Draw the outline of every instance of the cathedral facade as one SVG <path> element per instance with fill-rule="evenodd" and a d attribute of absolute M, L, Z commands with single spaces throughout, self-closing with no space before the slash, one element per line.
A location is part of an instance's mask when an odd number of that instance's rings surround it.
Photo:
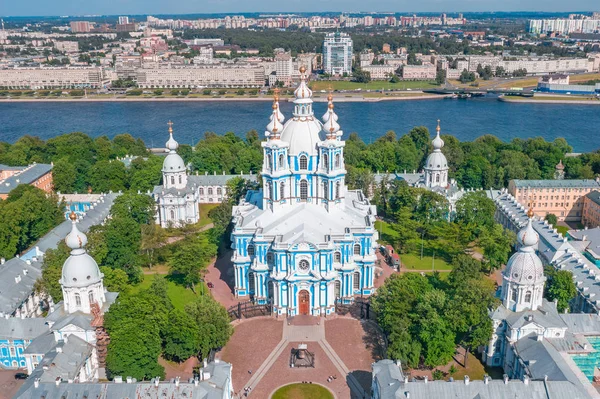
<path fill-rule="evenodd" d="M 291 316 L 300 315 L 326 316 L 335 312 L 335 302 L 351 303 L 357 295 L 368 296 L 374 292 L 374 264 L 376 259 L 377 233 L 374 224 L 377 210 L 360 190 L 349 190 L 345 184 L 344 143 L 331 95 L 327 110 L 320 121 L 313 113 L 312 91 L 307 86 L 305 69 L 301 68 L 301 82 L 295 91 L 294 114 L 287 122 L 279 109 L 277 94 L 266 131 L 267 141 L 263 143 L 262 190 L 250 191 L 233 211 L 232 246 L 234 250 L 232 260 L 235 273 L 235 296 L 252 298 L 256 303 L 272 303 L 274 314 Z"/>

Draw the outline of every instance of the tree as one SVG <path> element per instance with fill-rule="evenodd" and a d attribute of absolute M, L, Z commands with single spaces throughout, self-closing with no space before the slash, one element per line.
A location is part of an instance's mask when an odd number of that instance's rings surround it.
<path fill-rule="evenodd" d="M 197 326 L 194 320 L 188 314 L 176 309 L 169 311 L 169 322 L 164 333 L 164 346 L 163 353 L 166 358 L 177 362 L 181 362 L 186 360 L 192 356 L 197 355 L 201 348 L 200 341 L 200 337 L 197 332 Z"/>
<path fill-rule="evenodd" d="M 197 333 L 200 339 L 200 349 L 199 353 L 201 357 L 206 357 L 212 349 L 220 349 L 226 344 L 233 332 L 233 328 L 230 324 L 229 316 L 225 308 L 209 296 L 199 296 L 197 300 L 185 306 L 185 312 L 190 315 L 196 323 L 198 329 Z"/>
<path fill-rule="evenodd" d="M 123 270 L 128 274 L 130 282 L 135 283 L 140 282 L 142 278 L 142 273 L 140 268 L 141 260 L 138 253 L 140 247 L 141 235 L 141 230 L 140 225 L 131 217 L 125 216 L 117 218 L 111 218 L 104 228 L 104 238 L 107 246 L 106 265 Z"/>
<path fill-rule="evenodd" d="M 499 66 L 496 67 L 495 76 L 504 76 L 506 72 L 504 68 L 505 67 Z"/>
<path fill-rule="evenodd" d="M 446 79 L 446 71 L 442 69 L 441 69 L 436 72 L 436 78 L 435 80 L 437 85 L 442 85 L 445 83 Z"/>
<path fill-rule="evenodd" d="M 459 78 L 460 82 L 464 84 L 464 83 L 473 82 L 477 79 L 476 78 L 475 74 L 464 69 L 461 74 Z"/>
<path fill-rule="evenodd" d="M 144 263 L 150 268 L 156 263 L 155 251 L 166 243 L 166 233 L 160 226 L 154 223 L 141 225 L 141 236 L 140 249 L 144 256 Z"/>
<path fill-rule="evenodd" d="M 494 201 L 487 197 L 486 193 L 481 191 L 465 193 L 456 203 L 456 212 L 455 221 L 464 225 L 472 225 L 481 227 L 490 228 L 494 225 L 495 221 L 494 217 L 496 209 L 495 206 Z"/>
<path fill-rule="evenodd" d="M 131 217 L 137 224 L 145 224 L 154 223 L 155 204 L 153 199 L 149 196 L 145 194 L 139 194 L 129 191 L 122 194 L 116 198 L 111 209 L 111 216 L 114 218 L 120 218 Z"/>
<path fill-rule="evenodd" d="M 53 177 L 53 184 L 54 188 L 57 192 L 66 193 L 70 193 L 74 191 L 76 180 L 76 175 L 77 171 L 75 165 L 66 158 L 62 158 L 54 162 L 52 173 Z"/>
<path fill-rule="evenodd" d="M 106 358 L 106 367 L 109 378 L 113 378 L 118 375 L 123 376 L 131 376 L 139 380 L 148 380 L 157 376 L 163 378 L 165 377 L 164 369 L 158 362 L 158 357 L 161 351 L 161 341 L 158 326 L 154 324 L 148 319 L 139 318 L 135 320 L 130 319 L 123 323 L 117 328 L 109 331 L 111 340 L 108 346 L 108 352 Z"/>
<path fill-rule="evenodd" d="M 550 225 L 555 226 L 557 225 L 558 221 L 557 216 L 551 213 L 550 213 L 545 216 L 545 219 Z"/>
<path fill-rule="evenodd" d="M 483 229 L 479 239 L 479 245 L 483 248 L 484 256 L 484 261 L 490 272 L 501 268 L 507 261 L 516 237 L 514 233 L 504 228 L 499 224 L 495 224 L 490 228 Z"/>
<path fill-rule="evenodd" d="M 358 83 L 368 83 L 371 81 L 371 77 L 370 72 L 366 71 L 361 70 L 363 69 L 357 68 L 353 73 L 353 80 Z"/>
<path fill-rule="evenodd" d="M 177 274 L 182 275 L 184 284 L 189 287 L 195 292 L 195 284 L 201 281 L 201 275 L 205 270 L 212 257 L 216 256 L 217 246 L 209 241 L 205 234 L 200 234 L 199 236 L 186 239 L 180 242 L 169 261 L 171 269 L 170 270 L 172 274 Z"/>
<path fill-rule="evenodd" d="M 545 296 L 550 301 L 557 300 L 557 308 L 559 312 L 563 312 L 569 308 L 569 303 L 577 294 L 577 290 L 574 282 L 572 273 L 567 270 L 557 270 L 552 267 L 545 267 L 545 273 L 548 279 L 545 285 Z"/>
<path fill-rule="evenodd" d="M 128 275 L 124 271 L 120 269 L 115 269 L 110 267 L 104 266 L 100 266 L 100 271 L 104 274 L 103 281 L 104 287 L 109 291 L 113 292 L 117 292 L 123 294 L 128 292 L 131 287 L 128 282 Z"/>
<path fill-rule="evenodd" d="M 98 161 L 90 168 L 89 177 L 89 181 L 92 188 L 95 192 L 105 193 L 111 191 L 123 191 L 127 187 L 125 186 L 126 172 L 125 165 L 119 161 Z"/>
<path fill-rule="evenodd" d="M 40 293 L 44 293 L 50 296 L 56 304 L 63 299 L 62 290 L 59 281 L 62 276 L 62 268 L 64 263 L 70 254 L 70 250 L 62 240 L 56 248 L 47 250 L 43 258 L 42 275 L 40 279 L 36 283 L 36 292 Z"/>

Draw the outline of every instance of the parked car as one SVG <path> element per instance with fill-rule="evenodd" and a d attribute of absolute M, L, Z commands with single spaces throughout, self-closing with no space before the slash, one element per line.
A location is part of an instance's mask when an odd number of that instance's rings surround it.
<path fill-rule="evenodd" d="M 15 374 L 14 378 L 17 379 L 26 379 L 28 378 L 28 374 L 24 372 L 19 372 Z"/>

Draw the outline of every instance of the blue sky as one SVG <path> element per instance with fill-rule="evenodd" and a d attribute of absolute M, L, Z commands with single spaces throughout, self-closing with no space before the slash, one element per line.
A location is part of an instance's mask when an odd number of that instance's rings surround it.
<path fill-rule="evenodd" d="M 210 0 L 177 0 L 173 1 L 157 0 L 0 0 L 0 15 L 28 16 L 37 15 L 129 14 L 156 14 L 244 12 L 266 12 L 287 11 L 291 12 L 348 11 L 446 12 L 467 11 L 544 11 L 548 12 L 559 11 L 586 11 L 600 10 L 600 2 L 596 0 L 515 0 L 486 1 L 478 0 L 421 0 L 416 2 L 412 0 L 375 0 L 367 2 L 363 0 Z"/>

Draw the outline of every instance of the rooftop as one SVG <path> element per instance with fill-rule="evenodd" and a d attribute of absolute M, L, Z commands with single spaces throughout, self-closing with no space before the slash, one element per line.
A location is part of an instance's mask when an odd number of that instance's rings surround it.
<path fill-rule="evenodd" d="M 600 184 L 596 180 L 588 179 L 567 179 L 545 180 L 522 180 L 516 179 L 511 181 L 518 188 L 600 188 Z"/>
<path fill-rule="evenodd" d="M 53 166 L 49 164 L 32 164 L 24 169 L 20 172 L 13 175 L 0 182 L 0 194 L 7 194 L 20 184 L 30 184 L 51 171 Z"/>

